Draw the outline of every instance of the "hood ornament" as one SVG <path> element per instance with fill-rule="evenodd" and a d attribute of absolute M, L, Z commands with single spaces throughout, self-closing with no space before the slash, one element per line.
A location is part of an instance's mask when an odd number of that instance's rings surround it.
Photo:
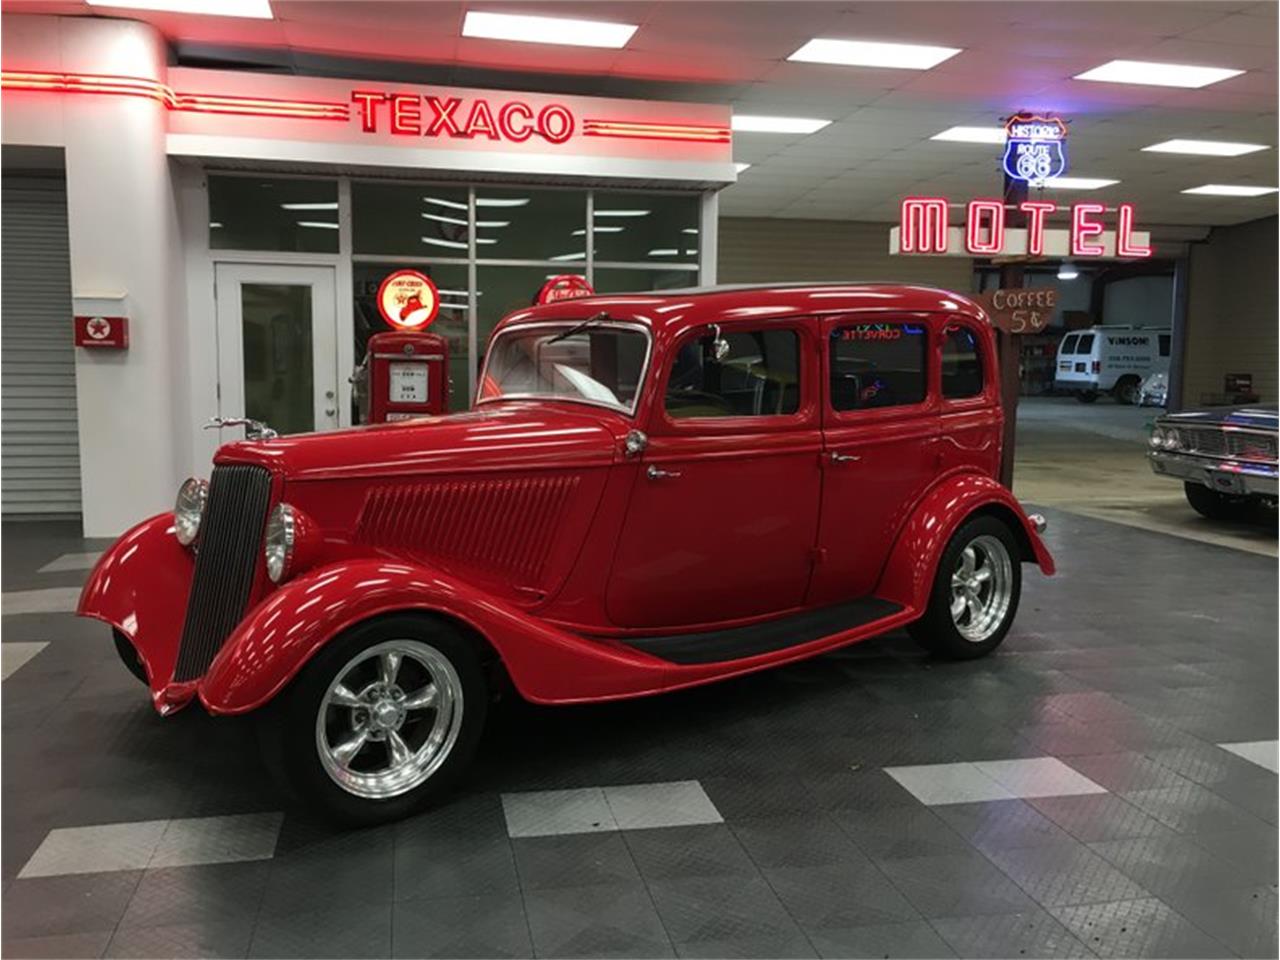
<path fill-rule="evenodd" d="M 263 422 L 245 417 L 213 417 L 204 425 L 203 429 L 220 429 L 224 427 L 232 427 L 241 426 L 245 427 L 245 438 L 252 441 L 274 439 L 279 436 L 278 432 Z"/>

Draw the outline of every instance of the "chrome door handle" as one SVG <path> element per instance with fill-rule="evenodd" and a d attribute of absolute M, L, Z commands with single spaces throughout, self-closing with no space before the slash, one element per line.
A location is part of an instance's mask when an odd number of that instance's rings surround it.
<path fill-rule="evenodd" d="M 856 462 L 862 458 L 858 455 L 842 454 L 836 451 L 832 451 L 829 455 L 829 458 L 832 463 L 837 463 Z"/>
<path fill-rule="evenodd" d="M 648 465 L 646 472 L 647 478 L 651 480 L 670 479 L 679 478 L 682 474 L 678 471 L 670 471 L 664 470 L 654 465 Z"/>

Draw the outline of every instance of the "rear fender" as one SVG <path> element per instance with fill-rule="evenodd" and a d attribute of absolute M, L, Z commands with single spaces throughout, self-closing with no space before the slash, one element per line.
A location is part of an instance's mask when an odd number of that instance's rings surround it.
<path fill-rule="evenodd" d="M 396 612 L 418 611 L 443 615 L 481 636 L 495 649 L 519 694 L 532 702 L 551 703 L 612 698 L 662 690 L 671 666 L 656 658 L 606 642 L 594 641 L 560 630 L 454 577 L 420 565 L 364 558 L 333 563 L 310 571 L 277 589 L 252 611 L 227 640 L 200 685 L 199 696 L 211 714 L 237 714 L 255 710 L 272 700 L 321 648 L 346 629 L 373 617 Z"/>
<path fill-rule="evenodd" d="M 1008 489 L 988 476 L 974 472 L 944 478 L 926 493 L 904 525 L 894 545 L 875 594 L 921 612 L 927 605 L 942 552 L 959 526 L 975 514 L 990 512 L 1006 520 L 1021 543 L 1024 562 L 1036 562 L 1046 576 L 1055 573 L 1054 562 L 1024 510 Z"/>
<path fill-rule="evenodd" d="M 76 614 L 103 621 L 127 637 L 143 662 L 157 706 L 174 672 L 194 564 L 193 554 L 178 543 L 174 535 L 172 513 L 163 513 L 137 524 L 106 550 L 91 571 L 80 595 Z"/>

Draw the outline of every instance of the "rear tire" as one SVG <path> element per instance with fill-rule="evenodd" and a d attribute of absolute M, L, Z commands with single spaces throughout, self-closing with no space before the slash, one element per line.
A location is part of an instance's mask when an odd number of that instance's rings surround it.
<path fill-rule="evenodd" d="M 1127 405 L 1137 405 L 1140 398 L 1140 390 L 1141 382 L 1137 377 L 1131 376 L 1121 377 L 1113 389 L 1113 394 L 1116 402 Z"/>
<path fill-rule="evenodd" d="M 1098 397 L 1097 391 L 1079 391 L 1075 393 L 1076 399 L 1082 403 L 1089 404 L 1095 402 Z"/>
<path fill-rule="evenodd" d="M 129 671 L 144 685 L 149 685 L 149 681 L 144 664 L 130 640 L 118 630 L 113 629 L 112 633 L 116 649 L 121 660 Z"/>
<path fill-rule="evenodd" d="M 924 615 L 908 627 L 910 634 L 926 649 L 943 658 L 961 660 L 984 656 L 1000 645 L 1013 622 L 1020 598 L 1021 577 L 1019 545 L 1013 533 L 1004 522 L 992 516 L 979 516 L 965 522 L 956 532 L 942 554 Z"/>
<path fill-rule="evenodd" d="M 412 814 L 448 792 L 466 769 L 476 750 L 485 721 L 488 698 L 482 665 L 474 644 L 445 621 L 428 616 L 401 614 L 379 618 L 357 625 L 328 643 L 258 719 L 264 759 L 300 802 L 345 825 L 362 826 L 392 821 Z"/>
<path fill-rule="evenodd" d="M 1255 516 L 1255 505 L 1250 498 L 1220 493 L 1201 484 L 1192 482 L 1184 482 L 1184 490 L 1187 501 L 1201 515 L 1212 520 L 1231 522 L 1246 522 Z"/>

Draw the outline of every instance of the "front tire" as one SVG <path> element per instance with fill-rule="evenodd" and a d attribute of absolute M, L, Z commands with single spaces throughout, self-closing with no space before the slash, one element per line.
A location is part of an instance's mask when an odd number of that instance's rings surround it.
<path fill-rule="evenodd" d="M 349 825 L 369 825 L 403 818 L 448 792 L 474 756 L 485 720 L 488 693 L 476 647 L 446 621 L 418 615 L 391 615 L 359 624 L 330 642 L 304 669 L 261 720 L 264 750 L 268 763 L 283 773 L 288 787 L 307 806 L 319 807 L 329 817 Z"/>
<path fill-rule="evenodd" d="M 149 681 L 144 664 L 130 640 L 121 631 L 112 629 L 114 643 L 118 654 L 125 667 L 144 685 L 149 685 Z"/>
<path fill-rule="evenodd" d="M 1088 390 L 1078 391 L 1075 394 L 1076 399 L 1081 403 L 1090 404 L 1096 401 L 1098 397 L 1098 393 L 1096 391 Z"/>
<path fill-rule="evenodd" d="M 1201 484 L 1189 481 L 1184 483 L 1184 490 L 1187 501 L 1201 515 L 1212 520 L 1230 522 L 1243 522 L 1251 519 L 1254 515 L 1254 505 L 1250 498 L 1220 493 Z"/>
<path fill-rule="evenodd" d="M 1135 405 L 1139 404 L 1141 382 L 1137 377 L 1127 376 L 1119 380 L 1113 390 L 1114 397 L 1117 402 L 1124 405 Z"/>
<path fill-rule="evenodd" d="M 930 652 L 945 658 L 961 660 L 984 656 L 1000 645 L 1011 626 L 1019 604 L 1021 583 L 1020 550 L 1014 534 L 1004 522 L 994 516 L 979 516 L 964 523 L 952 537 L 941 557 L 927 608 L 923 616 L 908 627 L 914 638 Z"/>

